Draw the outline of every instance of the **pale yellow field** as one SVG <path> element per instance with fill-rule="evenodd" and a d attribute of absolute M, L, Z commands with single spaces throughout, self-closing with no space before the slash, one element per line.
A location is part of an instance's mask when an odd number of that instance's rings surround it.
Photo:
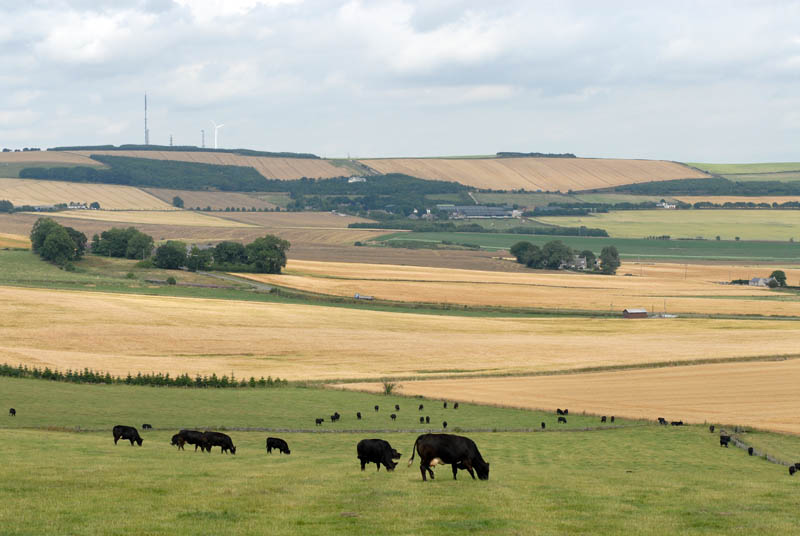
<path fill-rule="evenodd" d="M 0 310 L 4 312 L 0 330 L 0 362 L 33 364 L 64 369 L 89 367 L 123 375 L 141 370 L 216 374 L 235 372 L 237 376 L 268 375 L 297 379 L 370 378 L 389 376 L 432 376 L 456 372 L 510 372 L 515 373 L 704 358 L 788 354 L 796 352 L 800 323 L 783 321 L 680 319 L 638 322 L 612 319 L 547 318 L 477 318 L 405 314 L 327 307 L 0 287 Z"/>
<path fill-rule="evenodd" d="M 61 163 L 74 165 L 97 166 L 101 165 L 100 163 L 82 155 L 68 152 L 46 151 L 33 151 L 29 152 L 8 152 L 4 153 L 0 152 L 0 171 L 2 163 L 44 163 L 49 165 Z"/>
<path fill-rule="evenodd" d="M 369 159 L 361 162 L 383 173 L 403 173 L 420 178 L 453 181 L 479 188 L 540 190 L 555 191 L 582 190 L 608 187 L 635 183 L 687 178 L 704 178 L 709 176 L 679 164 L 664 161 L 611 159 L 559 158 L 431 159 L 397 158 L 393 159 Z"/>
<path fill-rule="evenodd" d="M 171 160 L 209 164 L 244 166 L 253 167 L 266 178 L 290 180 L 306 177 L 311 178 L 327 178 L 353 175 L 352 170 L 337 167 L 322 159 L 284 158 L 249 156 L 244 156 L 228 153 L 204 152 L 140 151 L 77 151 L 76 154 L 87 157 L 92 154 L 144 158 L 163 160 Z"/>
<path fill-rule="evenodd" d="M 800 433 L 800 390 L 796 387 L 800 374 L 800 358 L 781 361 L 768 361 L 716 364 L 555 376 L 487 378 L 402 382 L 398 392 L 408 395 L 419 395 L 468 402 L 511 405 L 518 407 L 542 409 L 568 408 L 571 413 L 584 412 L 654 420 L 658 417 L 690 423 L 719 423 L 751 426 L 785 432 Z M 338 386 L 381 393 L 382 385 L 378 383 Z"/>
<path fill-rule="evenodd" d="M 800 196 L 755 196 L 751 197 L 733 196 L 681 196 L 673 198 L 686 203 L 707 202 L 718 204 L 723 204 L 727 202 L 735 203 L 740 202 L 767 203 L 771 204 L 776 203 L 795 202 L 800 201 Z"/>
<path fill-rule="evenodd" d="M 213 210 L 223 210 L 229 207 L 249 209 L 253 207 L 258 209 L 267 208 L 273 209 L 275 205 L 251 195 L 245 193 L 210 191 L 195 191 L 153 188 L 143 188 L 143 190 L 153 195 L 171 206 L 173 198 L 177 196 L 183 200 L 185 209 L 203 208 L 209 207 Z"/>
<path fill-rule="evenodd" d="M 71 218 L 85 220 L 131 224 L 141 224 L 174 225 L 200 227 L 253 227 L 252 225 L 192 211 L 171 210 L 167 211 L 100 211 L 83 210 L 79 211 L 64 211 L 53 214 L 61 218 Z"/>
<path fill-rule="evenodd" d="M 29 238 L 26 236 L 14 234 L 4 233 L 0 233 L 0 247 L 5 248 L 30 248 L 31 244 Z"/>
<path fill-rule="evenodd" d="M 303 229 L 310 228 L 333 229 L 346 229 L 350 223 L 363 223 L 373 221 L 355 216 L 334 214 L 330 212 L 307 212 L 266 212 L 262 213 L 244 212 L 225 213 L 224 217 L 230 219 L 264 227 L 279 228 L 290 228 Z M 387 234 L 384 229 L 383 234 Z"/>
<path fill-rule="evenodd" d="M 767 277 L 776 267 L 659 264 L 651 265 L 624 264 L 618 273 L 634 273 L 634 277 L 616 276 L 602 276 L 564 272 L 488 272 L 439 268 L 304 261 L 289 260 L 283 274 L 238 274 L 259 281 L 312 292 L 341 296 L 352 296 L 356 293 L 370 295 L 380 299 L 399 301 L 472 305 L 541 308 L 560 310 L 582 310 L 621 311 L 625 308 L 642 307 L 654 312 L 685 313 L 720 314 L 750 314 L 800 316 L 800 297 L 765 288 L 718 284 L 733 278 Z M 790 282 L 800 278 L 800 269 L 780 267 L 786 272 Z"/>
<path fill-rule="evenodd" d="M 99 203 L 102 209 L 121 210 L 174 210 L 172 206 L 152 195 L 137 188 L 126 186 L 38 180 L 26 179 L 0 179 L 0 199 L 6 199 L 12 202 L 15 206 L 26 205 L 54 205 L 59 203 L 82 202 L 89 204 L 95 201 Z"/>

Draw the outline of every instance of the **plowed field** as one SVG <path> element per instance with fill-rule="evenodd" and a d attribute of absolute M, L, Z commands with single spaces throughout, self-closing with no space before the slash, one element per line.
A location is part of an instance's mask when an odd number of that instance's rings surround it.
<path fill-rule="evenodd" d="M 53 205 L 61 203 L 82 202 L 89 204 L 96 201 L 100 204 L 101 209 L 122 210 L 174 210 L 172 206 L 152 195 L 137 188 L 126 186 L 50 181 L 27 179 L 0 179 L 0 199 L 6 199 L 12 202 L 15 206 L 26 205 Z"/>
<path fill-rule="evenodd" d="M 363 160 L 363 163 L 382 173 L 401 173 L 427 179 L 452 181 L 479 188 L 509 190 L 514 189 L 559 191 L 596 189 L 635 183 L 688 178 L 707 178 L 706 174 L 672 162 L 645 160 L 548 158 L 430 159 L 399 158 Z"/>

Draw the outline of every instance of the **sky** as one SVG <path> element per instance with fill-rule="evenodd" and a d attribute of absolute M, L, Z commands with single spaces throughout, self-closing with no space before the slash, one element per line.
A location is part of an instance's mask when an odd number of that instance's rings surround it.
<path fill-rule="evenodd" d="M 348 0 L 3 0 L 0 9 L 0 147 L 144 143 L 143 98 L 148 94 L 150 143 L 200 146 L 203 129 L 207 146 L 213 147 L 213 121 L 226 125 L 219 130 L 219 147 L 314 153 L 326 157 L 359 157 L 493 154 L 498 151 L 572 152 L 580 156 L 642 158 L 710 162 L 799 161 L 800 153 L 800 1 L 622 1 Z"/>

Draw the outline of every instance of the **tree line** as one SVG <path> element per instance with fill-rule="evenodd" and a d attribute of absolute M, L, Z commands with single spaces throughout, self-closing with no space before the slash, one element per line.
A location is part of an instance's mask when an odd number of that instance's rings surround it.
<path fill-rule="evenodd" d="M 697 195 L 720 196 L 738 196 L 747 197 L 772 195 L 773 196 L 781 196 L 800 195 L 800 181 L 748 181 L 738 182 L 720 177 L 714 177 L 705 179 L 677 179 L 624 185 L 595 191 L 606 191 L 641 195 L 688 196 Z"/>
<path fill-rule="evenodd" d="M 548 242 L 541 247 L 526 241 L 520 241 L 511 246 L 510 253 L 515 256 L 518 263 L 523 264 L 530 268 L 556 270 L 565 265 L 569 266 L 573 264 L 575 256 L 582 257 L 586 260 L 586 265 L 588 270 L 596 271 L 595 265 L 597 258 L 591 250 L 585 250 L 578 252 L 572 249 L 559 240 Z M 607 246 L 602 249 L 599 259 L 600 263 L 600 272 L 606 274 L 615 274 L 621 263 L 617 249 L 613 246 Z"/>
<path fill-rule="evenodd" d="M 70 227 L 61 225 L 51 218 L 39 218 L 34 224 L 30 233 L 30 238 L 33 252 L 37 253 L 43 259 L 69 270 L 75 270 L 72 262 L 81 259 L 87 249 L 87 238 L 85 234 Z"/>
<path fill-rule="evenodd" d="M 225 375 L 219 377 L 215 374 L 208 376 L 197 375 L 193 378 L 186 373 L 173 377 L 168 373 L 138 373 L 135 377 L 129 373 L 124 377 L 112 375 L 108 372 L 95 371 L 87 368 L 73 371 L 69 369 L 65 372 L 47 367 L 41 368 L 35 366 L 31 367 L 24 365 L 12 366 L 5 363 L 0 366 L 0 376 L 18 378 L 28 378 L 73 383 L 104 384 L 118 384 L 161 387 L 210 388 L 263 388 L 282 387 L 288 385 L 288 381 L 273 377 L 255 379 L 252 375 L 249 379 L 236 379 L 233 372 L 230 378 Z"/>

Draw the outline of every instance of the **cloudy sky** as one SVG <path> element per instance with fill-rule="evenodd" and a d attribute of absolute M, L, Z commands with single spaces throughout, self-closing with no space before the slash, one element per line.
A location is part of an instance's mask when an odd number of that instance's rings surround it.
<path fill-rule="evenodd" d="M 211 120 L 221 123 L 220 146 L 310 152 L 326 156 L 412 156 L 489 154 L 499 151 L 573 152 L 582 156 L 653 158 L 716 162 L 800 160 L 800 2 L 664 1 L 613 2 L 442 0 L 6 0 L 0 3 L 0 147 L 143 143 L 143 94 L 148 92 L 151 143 L 168 144 L 171 133 L 176 144 L 201 145 L 201 128 L 206 130 L 206 145 L 213 145 Z"/>

